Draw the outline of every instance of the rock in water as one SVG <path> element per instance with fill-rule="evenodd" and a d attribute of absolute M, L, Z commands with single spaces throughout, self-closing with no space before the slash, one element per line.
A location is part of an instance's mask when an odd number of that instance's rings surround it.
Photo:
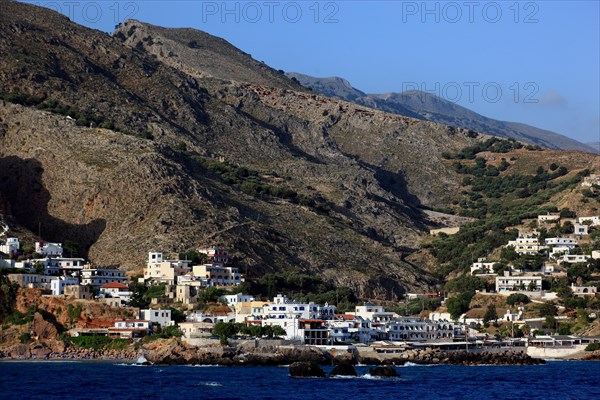
<path fill-rule="evenodd" d="M 329 376 L 357 376 L 357 373 L 355 369 L 351 364 L 347 363 L 343 363 L 334 367 L 334 369 L 330 372 Z"/>
<path fill-rule="evenodd" d="M 295 378 L 314 377 L 325 377 L 326 375 L 322 368 L 317 364 L 313 362 L 296 362 L 291 364 L 289 368 L 290 376 Z"/>
<path fill-rule="evenodd" d="M 372 368 L 369 370 L 369 374 L 374 377 L 390 378 L 399 377 L 399 375 L 394 367 L 390 366 L 384 366 L 380 367 Z"/>

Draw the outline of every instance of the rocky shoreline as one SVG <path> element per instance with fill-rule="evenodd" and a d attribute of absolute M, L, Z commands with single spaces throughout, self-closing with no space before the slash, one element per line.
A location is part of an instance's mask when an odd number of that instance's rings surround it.
<path fill-rule="evenodd" d="M 356 350 L 328 350 L 307 346 L 268 346 L 257 348 L 251 348 L 242 345 L 235 347 L 225 347 L 218 345 L 212 345 L 197 347 L 173 340 L 161 340 L 133 348 L 118 350 L 96 350 L 67 347 L 61 342 L 48 344 L 41 342 L 24 345 L 16 345 L 6 349 L 0 349 L 0 360 L 55 360 L 136 362 L 142 354 L 152 365 L 210 365 L 233 366 L 278 366 L 289 365 L 296 362 L 307 362 L 322 365 L 358 364 L 365 365 L 403 365 L 407 363 L 434 365 L 531 365 L 545 364 L 545 360 L 533 358 L 520 351 L 491 352 L 445 351 L 434 349 L 410 350 L 397 354 L 361 353 Z"/>

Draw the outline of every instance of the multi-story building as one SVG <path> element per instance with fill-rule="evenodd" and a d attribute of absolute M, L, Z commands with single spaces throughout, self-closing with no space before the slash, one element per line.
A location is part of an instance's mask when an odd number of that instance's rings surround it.
<path fill-rule="evenodd" d="M 365 303 L 364 305 L 355 307 L 354 315 L 359 316 L 365 320 L 377 323 L 383 323 L 388 322 L 394 319 L 397 315 L 392 312 L 386 312 L 383 306 L 377 306 L 370 303 Z"/>
<path fill-rule="evenodd" d="M 69 297 L 73 297 L 80 300 L 93 300 L 93 292 L 90 286 L 80 285 L 70 285 L 64 287 L 64 295 Z"/>
<path fill-rule="evenodd" d="M 50 288 L 52 292 L 52 295 L 57 296 L 64 294 L 64 288 L 67 286 L 79 286 L 79 280 L 77 277 L 69 276 L 61 276 L 59 277 L 52 277 L 50 283 Z"/>
<path fill-rule="evenodd" d="M 172 320 L 171 310 L 159 309 L 146 309 L 140 311 L 140 318 L 151 321 L 151 322 L 159 325 L 162 327 L 164 327 L 175 324 Z"/>
<path fill-rule="evenodd" d="M 111 305 L 118 304 L 116 305 L 121 306 L 129 303 L 131 299 L 132 293 L 128 286 L 122 283 L 118 282 L 111 282 L 103 285 L 99 288 L 99 294 L 106 298 L 120 299 L 118 303 L 111 303 Z"/>
<path fill-rule="evenodd" d="M 164 282 L 170 284 L 175 284 L 177 281 L 177 277 L 188 274 L 191 270 L 189 265 L 191 261 L 185 260 L 167 260 L 163 259 L 163 254 L 159 252 L 150 252 L 148 258 L 147 265 L 144 271 L 144 279 L 152 279 L 160 282 Z"/>
<path fill-rule="evenodd" d="M 496 292 L 501 293 L 505 292 L 524 291 L 542 291 L 542 277 L 535 275 L 512 275 L 507 270 L 504 275 L 496 277 Z"/>
<path fill-rule="evenodd" d="M 388 334 L 389 340 L 410 341 L 452 340 L 454 336 L 454 325 L 447 321 L 428 321 L 413 317 L 401 317 L 387 323 L 385 327 Z"/>
<path fill-rule="evenodd" d="M 211 264 L 218 264 L 227 265 L 231 263 L 231 258 L 227 251 L 221 249 L 218 247 L 215 246 L 211 247 L 205 247 L 207 248 L 200 247 L 196 249 L 199 253 L 205 254 L 209 259 Z"/>
<path fill-rule="evenodd" d="M 538 254 L 541 250 L 545 250 L 547 247 L 544 245 L 539 244 L 538 238 L 534 236 L 521 236 L 513 241 L 509 241 L 506 247 L 513 247 L 516 252 L 520 254 L 531 255 Z"/>
<path fill-rule="evenodd" d="M 211 281 L 213 286 L 231 286 L 238 285 L 243 281 L 242 274 L 240 274 L 238 268 L 236 267 L 220 264 L 205 264 L 193 266 L 193 276 L 200 278 L 204 278 Z"/>
<path fill-rule="evenodd" d="M 106 284 L 114 282 L 122 283 L 126 282 L 127 278 L 124 271 L 117 268 L 107 267 L 93 267 L 89 264 L 86 264 L 81 271 L 81 281 L 83 285 L 89 285 L 95 287 L 100 287 Z"/>
<path fill-rule="evenodd" d="M 335 306 L 321 306 L 314 303 L 299 303 L 289 300 L 286 296 L 278 295 L 266 309 L 262 325 L 279 326 L 286 331 L 286 338 L 290 340 L 298 340 L 306 344 L 325 344 L 329 342 L 327 329 L 324 325 L 324 321 L 334 319 L 335 315 Z"/>

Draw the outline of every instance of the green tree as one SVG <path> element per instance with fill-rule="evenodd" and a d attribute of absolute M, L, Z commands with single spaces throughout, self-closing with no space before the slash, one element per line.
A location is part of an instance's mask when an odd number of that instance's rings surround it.
<path fill-rule="evenodd" d="M 490 321 L 497 321 L 498 317 L 495 305 L 491 304 L 487 306 L 487 308 L 486 312 L 483 318 L 483 322 L 487 325 Z"/>
<path fill-rule="evenodd" d="M 63 249 L 66 254 L 70 257 L 76 257 L 80 255 L 80 245 L 77 243 L 73 241 L 69 240 L 65 240 L 63 244 Z"/>
<path fill-rule="evenodd" d="M 542 317 L 552 316 L 556 316 L 558 312 L 558 308 L 554 305 L 549 303 L 545 303 L 539 306 L 539 316 Z"/>
<path fill-rule="evenodd" d="M 518 304 L 526 304 L 530 302 L 530 300 L 528 296 L 524 294 L 520 293 L 514 293 L 510 295 L 506 298 L 506 303 L 511 306 L 514 306 Z"/>
<path fill-rule="evenodd" d="M 462 314 L 469 310 L 469 305 L 474 293 L 469 292 L 465 292 L 450 298 L 446 301 L 446 306 L 453 320 L 457 320 Z"/>
<path fill-rule="evenodd" d="M 239 325 L 234 323 L 228 322 L 218 322 L 213 329 L 213 334 L 221 338 L 228 338 L 235 337 L 239 331 Z"/>

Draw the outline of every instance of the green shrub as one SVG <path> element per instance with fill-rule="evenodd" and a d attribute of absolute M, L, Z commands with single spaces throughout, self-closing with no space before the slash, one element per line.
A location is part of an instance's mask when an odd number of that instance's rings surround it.
<path fill-rule="evenodd" d="M 594 343 L 589 343 L 585 348 L 584 350 L 587 351 L 596 351 L 600 350 L 600 342 L 592 342 Z"/>

